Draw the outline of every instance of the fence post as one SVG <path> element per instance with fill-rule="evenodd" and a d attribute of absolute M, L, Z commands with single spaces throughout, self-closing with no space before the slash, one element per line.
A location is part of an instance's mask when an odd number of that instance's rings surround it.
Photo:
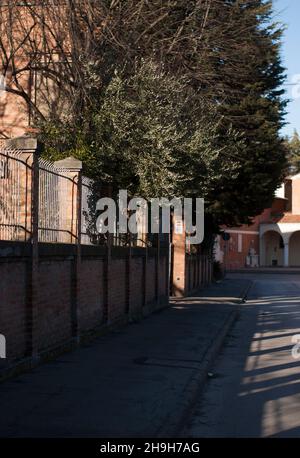
<path fill-rule="evenodd" d="M 104 283 L 104 302 L 103 319 L 103 323 L 106 324 L 110 322 L 110 315 L 111 309 L 110 311 L 111 301 L 110 297 L 111 279 L 111 274 L 112 254 L 112 250 L 113 234 L 108 233 L 107 236 L 106 254 L 104 264 L 104 273 L 103 277 Z"/>
<path fill-rule="evenodd" d="M 23 136 L 11 139 L 5 141 L 5 147 L 9 150 L 15 151 L 20 154 L 23 162 L 22 170 L 19 170 L 20 174 L 18 176 L 18 186 L 20 186 L 20 194 L 18 195 L 20 208 L 19 220 L 18 223 L 23 227 L 19 231 L 24 230 L 24 234 L 22 237 L 20 232 L 18 234 L 17 240 L 31 241 L 32 239 L 33 224 L 32 205 L 34 188 L 33 185 L 33 172 L 35 157 L 37 156 L 38 144 L 37 139 Z"/>
<path fill-rule="evenodd" d="M 26 179 L 26 192 L 28 195 L 24 201 L 24 205 L 30 207 L 23 210 L 26 218 L 25 224 L 28 228 L 30 235 L 29 242 L 31 242 L 31 254 L 27 266 L 27 286 L 26 309 L 26 352 L 27 356 L 38 357 L 38 349 L 37 322 L 38 318 L 37 314 L 38 308 L 39 268 L 38 232 L 39 212 L 39 161 L 40 145 L 35 137 L 33 138 L 24 136 L 8 140 L 6 143 L 6 147 L 19 151 L 26 156 L 26 160 L 31 171 L 29 180 Z M 29 221 L 27 224 L 27 217 Z"/>
<path fill-rule="evenodd" d="M 211 284 L 212 280 L 212 262 L 211 253 L 209 256 L 209 284 Z"/>
<path fill-rule="evenodd" d="M 160 234 L 156 234 L 157 236 L 156 256 L 155 277 L 155 300 L 157 305 L 159 305 L 159 282 L 160 274 L 159 276 L 160 258 Z"/>
<path fill-rule="evenodd" d="M 81 257 L 81 229 L 82 197 L 82 162 L 73 157 L 68 157 L 68 158 L 55 162 L 54 164 L 56 168 L 63 169 L 63 174 L 69 177 L 72 181 L 72 189 L 66 189 L 66 195 L 61 195 L 61 198 L 64 199 L 64 215 L 70 228 L 69 242 L 76 245 L 74 258 L 73 259 L 71 270 L 72 293 L 71 306 L 71 321 L 72 337 L 77 340 L 79 339 L 79 297 L 80 285 Z"/>
<path fill-rule="evenodd" d="M 199 290 L 200 286 L 200 259 L 199 250 L 197 250 L 197 287 Z"/>
<path fill-rule="evenodd" d="M 132 271 L 131 273 L 132 265 L 131 261 L 132 259 L 132 243 L 131 236 L 129 233 L 129 243 L 128 252 L 126 258 L 126 279 L 125 284 L 126 292 L 125 290 L 126 298 L 126 314 L 130 316 L 130 311 L 131 313 L 130 307 L 131 303 L 131 279 Z"/>
<path fill-rule="evenodd" d="M 179 297 L 184 297 L 187 292 L 189 287 L 189 283 L 188 276 L 189 276 L 187 256 L 186 249 L 186 240 L 185 225 L 182 217 L 176 219 L 174 215 L 173 222 L 172 239 L 173 249 L 173 253 L 172 257 L 173 259 L 172 274 L 173 278 L 172 291 L 172 295 Z"/>
<path fill-rule="evenodd" d="M 78 168 L 77 193 L 77 227 L 76 231 L 77 235 L 76 254 L 76 263 L 74 283 L 74 290 L 75 290 L 73 303 L 72 306 L 72 336 L 79 339 L 80 331 L 80 322 L 79 299 L 79 295 L 81 287 L 81 263 L 82 259 L 81 252 L 81 244 L 82 222 L 82 170 Z"/>
<path fill-rule="evenodd" d="M 148 259 L 148 246 L 146 243 L 145 251 L 145 255 L 143 258 L 143 277 L 142 275 L 143 281 L 143 307 L 145 307 L 147 303 L 147 277 Z"/>
<path fill-rule="evenodd" d="M 79 210 L 78 203 L 79 199 L 81 199 L 81 190 L 79 184 L 81 180 L 82 162 L 71 156 L 62 160 L 54 162 L 54 166 L 59 169 L 63 170 L 63 175 L 69 178 L 73 184 L 72 188 L 63 188 L 59 198 L 63 201 L 59 202 L 64 210 L 64 218 L 70 230 L 70 235 L 67 234 L 64 243 L 68 243 L 77 244 L 81 231 L 78 227 L 78 223 L 81 218 L 81 202 Z"/>
<path fill-rule="evenodd" d="M 165 260 L 166 266 L 166 289 L 165 293 L 167 298 L 168 305 L 169 304 L 170 294 L 170 273 L 171 253 L 171 249 L 170 234 L 168 234 L 167 237 L 167 252 Z"/>
<path fill-rule="evenodd" d="M 37 333 L 38 321 L 38 305 L 39 283 L 39 228 L 39 157 L 40 147 L 36 143 L 36 149 L 33 155 L 33 178 L 32 185 L 33 187 L 32 194 L 32 266 L 31 311 L 31 353 L 33 357 L 38 358 L 38 337 Z"/>

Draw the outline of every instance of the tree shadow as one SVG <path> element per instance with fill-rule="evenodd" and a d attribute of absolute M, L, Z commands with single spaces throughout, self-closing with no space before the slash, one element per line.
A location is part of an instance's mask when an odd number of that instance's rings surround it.
<path fill-rule="evenodd" d="M 300 405 L 300 350 L 299 359 L 295 359 L 292 354 L 292 350 L 296 343 L 292 341 L 293 336 L 300 334 L 300 288 L 298 295 L 293 294 L 289 295 L 283 294 L 279 295 L 277 286 L 274 293 L 262 298 L 255 292 L 255 288 L 244 309 L 245 319 L 247 314 L 252 315 L 250 331 L 246 340 L 247 344 L 243 350 L 244 358 L 244 368 L 241 372 L 241 376 L 237 388 L 236 396 L 242 410 L 251 423 L 247 433 L 247 419 L 243 421 L 242 436 L 251 437 L 300 437 L 300 417 L 299 413 Z"/>

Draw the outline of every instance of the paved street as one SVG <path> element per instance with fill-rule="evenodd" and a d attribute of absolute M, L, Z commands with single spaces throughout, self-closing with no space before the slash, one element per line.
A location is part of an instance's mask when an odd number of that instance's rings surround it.
<path fill-rule="evenodd" d="M 238 281 L 226 280 L 219 284 L 212 285 L 201 292 L 199 296 L 174 301 L 171 307 L 140 322 L 121 328 L 51 362 L 40 366 L 31 372 L 7 381 L 0 385 L 0 437 L 164 437 L 179 431 L 183 418 L 193 404 L 200 382 L 205 380 L 209 365 L 222 344 L 225 333 L 236 316 L 241 300 L 249 286 L 249 281 L 243 279 Z"/>
<path fill-rule="evenodd" d="M 37 368 L 32 372 L 2 383 L 0 391 L 1 408 L 0 437 L 162 437 L 179 433 L 184 437 L 300 437 L 300 361 L 292 358 L 292 337 L 300 332 L 300 275 L 286 274 L 235 274 L 221 283 L 213 285 L 196 297 L 175 301 L 171 308 L 142 321 L 97 339 L 84 347 Z M 240 307 L 239 317 L 224 342 L 221 334 Z M 253 283 L 246 304 L 238 305 L 250 284 L 250 279 Z M 218 341 L 223 349 L 210 370 L 207 363 L 213 359 L 218 349 Z M 208 370 L 211 377 L 204 383 Z M 203 382 L 205 387 L 199 393 L 199 387 Z"/>
<path fill-rule="evenodd" d="M 300 361 L 293 358 L 291 352 L 293 345 L 291 339 L 296 334 L 300 334 L 300 275 L 264 274 L 256 275 L 234 274 L 231 278 L 251 278 L 254 282 L 249 294 L 247 303 L 243 305 L 240 317 L 231 332 L 221 353 L 212 370 L 212 375 L 197 403 L 184 432 L 184 436 L 193 437 L 300 437 Z"/>

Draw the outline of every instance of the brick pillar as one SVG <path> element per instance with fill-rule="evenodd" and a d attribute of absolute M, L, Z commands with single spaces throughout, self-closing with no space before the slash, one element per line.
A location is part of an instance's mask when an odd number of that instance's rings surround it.
<path fill-rule="evenodd" d="M 78 242 L 77 241 L 80 236 L 80 232 L 78 229 L 78 222 L 81 218 L 81 209 L 78 208 L 78 197 L 81 191 L 80 185 L 82 166 L 82 162 L 72 157 L 68 157 L 68 158 L 55 162 L 54 166 L 60 169 L 62 177 L 59 182 L 59 191 L 61 227 L 66 231 L 62 233 L 61 240 L 64 243 L 69 243 L 73 244 Z"/>
<path fill-rule="evenodd" d="M 185 232 L 184 223 L 181 219 L 177 221 L 174 221 L 173 228 L 172 240 L 173 244 L 173 276 L 172 294 L 177 297 L 183 297 L 186 293 L 187 278 L 186 277 L 187 273 L 186 258 L 186 236 Z M 182 229 L 182 233 L 179 233 L 181 229 Z"/>
<path fill-rule="evenodd" d="M 23 241 L 29 241 L 32 236 L 32 217 L 33 195 L 33 175 L 34 159 L 38 150 L 38 144 L 37 139 L 25 136 L 6 140 L 6 147 L 9 149 L 18 151 L 20 160 L 18 168 L 19 172 L 18 180 L 18 184 L 20 191 L 19 199 L 20 211 L 20 218 L 19 223 L 21 227 L 18 230 L 17 239 Z"/>
<path fill-rule="evenodd" d="M 131 296 L 132 295 L 131 288 L 132 262 L 131 264 L 132 258 L 132 244 L 131 237 L 130 237 L 128 253 L 127 252 L 126 261 L 125 273 L 126 277 L 125 285 L 126 291 L 125 290 L 126 305 L 126 314 L 128 315 L 130 314 Z"/>
<path fill-rule="evenodd" d="M 104 262 L 103 289 L 104 287 L 104 300 L 103 323 L 105 324 L 110 322 L 111 303 L 112 305 L 111 296 L 111 290 L 114 279 L 115 280 L 112 276 L 112 252 L 111 254 L 112 246 L 112 240 L 113 234 L 108 234 L 108 237 L 106 249 L 106 254 Z"/>
<path fill-rule="evenodd" d="M 205 276 L 204 263 L 204 256 L 202 253 L 201 258 L 201 284 L 203 288 L 205 284 L 205 278 L 204 274 Z"/>
<path fill-rule="evenodd" d="M 197 253 L 198 275 L 197 283 L 199 289 L 201 286 L 201 255 L 199 250 Z"/>
<path fill-rule="evenodd" d="M 24 163 L 23 171 L 20 174 L 21 187 L 24 191 L 23 198 L 21 196 L 22 222 L 26 230 L 25 240 L 31 241 L 31 255 L 27 264 L 26 280 L 27 286 L 26 311 L 26 352 L 28 356 L 37 357 L 38 353 L 37 330 L 38 310 L 39 276 L 38 230 L 39 192 L 39 166 L 38 159 L 40 148 L 37 139 L 29 137 L 19 137 L 7 141 L 7 147 L 21 152 L 21 159 Z"/>
<path fill-rule="evenodd" d="M 160 235 L 158 234 L 156 234 L 156 245 L 155 264 L 155 299 L 157 306 L 159 302 L 159 274 L 160 254 Z"/>
<path fill-rule="evenodd" d="M 145 250 L 145 254 L 143 258 L 143 273 L 142 277 L 143 287 L 143 306 L 144 308 L 147 304 L 147 280 L 148 254 L 148 245 L 146 245 Z"/>
<path fill-rule="evenodd" d="M 68 232 L 63 232 L 60 240 L 65 243 L 76 244 L 76 254 L 73 259 L 71 269 L 71 274 L 72 290 L 70 316 L 72 333 L 72 337 L 78 341 L 80 333 L 80 322 L 78 302 L 79 291 L 82 286 L 80 281 L 81 261 L 81 214 L 82 192 L 82 162 L 72 157 L 55 162 L 54 166 L 60 169 L 62 177 L 59 182 L 59 203 L 61 223 L 61 229 L 68 230 Z"/>

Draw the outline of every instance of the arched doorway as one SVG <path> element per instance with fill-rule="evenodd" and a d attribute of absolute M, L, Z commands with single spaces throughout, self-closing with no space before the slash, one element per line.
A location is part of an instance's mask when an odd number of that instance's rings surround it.
<path fill-rule="evenodd" d="M 289 241 L 289 265 L 295 267 L 299 267 L 300 265 L 300 231 L 297 231 L 292 234 Z"/>
<path fill-rule="evenodd" d="M 274 266 L 272 267 L 280 266 L 284 266 L 284 244 L 282 236 L 278 232 L 274 231 L 269 231 L 264 234 L 264 263 L 266 267 Z"/>

